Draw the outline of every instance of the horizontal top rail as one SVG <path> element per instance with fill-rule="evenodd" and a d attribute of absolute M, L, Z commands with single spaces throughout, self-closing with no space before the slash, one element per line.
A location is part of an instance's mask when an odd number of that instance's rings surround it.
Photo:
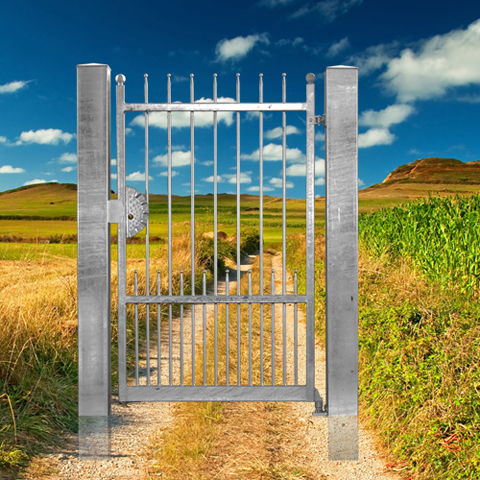
<path fill-rule="evenodd" d="M 144 295 L 124 295 L 122 299 L 125 303 L 160 303 L 183 304 L 197 304 L 230 303 L 234 304 L 239 303 L 307 303 L 307 295 L 300 295 L 288 294 L 286 295 L 182 295 L 152 295 L 148 296 Z"/>
<path fill-rule="evenodd" d="M 122 110 L 124 112 L 185 112 L 208 112 L 229 111 L 233 112 L 246 111 L 260 111 L 264 112 L 273 111 L 307 111 L 307 104 L 302 102 L 292 103 L 219 103 L 208 102 L 210 103 L 124 103 Z"/>

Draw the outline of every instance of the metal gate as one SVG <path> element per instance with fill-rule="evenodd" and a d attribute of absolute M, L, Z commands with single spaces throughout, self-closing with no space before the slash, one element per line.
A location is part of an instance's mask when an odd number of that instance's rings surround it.
<path fill-rule="evenodd" d="M 172 102 L 169 75 L 166 103 L 149 103 L 146 77 L 144 103 L 125 103 L 125 76 L 116 75 L 117 199 L 111 199 L 110 120 L 110 68 L 105 64 L 78 65 L 78 288 L 79 344 L 79 412 L 81 417 L 110 416 L 111 359 L 110 292 L 110 224 L 118 223 L 118 380 L 120 401 L 315 401 L 315 415 L 358 416 L 357 305 L 357 69 L 352 67 L 328 67 L 325 76 L 325 116 L 315 116 L 315 75 L 308 73 L 305 102 L 291 103 L 286 102 L 286 77 L 282 83 L 282 103 L 264 103 L 262 75 L 259 86 L 259 103 L 240 103 L 240 78 L 237 74 L 235 102 L 218 102 L 216 75 L 213 84 L 213 102 L 195 102 L 193 79 L 191 75 L 189 103 Z M 258 292 L 252 292 L 250 280 L 247 294 L 241 292 L 239 280 L 233 292 L 227 272 L 226 292 L 218 292 L 218 262 L 217 119 L 218 112 L 233 112 L 236 116 L 236 278 L 240 279 L 241 195 L 240 112 L 257 112 L 259 119 L 259 174 L 260 284 Z M 306 293 L 301 295 L 296 292 L 286 292 L 286 112 L 304 112 L 306 128 Z M 214 254 L 213 291 L 207 292 L 205 271 L 200 292 L 195 288 L 195 187 L 194 132 L 196 112 L 213 112 L 213 150 Z M 275 272 L 271 271 L 271 283 L 264 285 L 263 216 L 264 192 L 263 163 L 263 112 L 282 112 L 282 291 L 275 291 Z M 172 271 L 172 112 L 189 112 L 191 147 L 191 270 L 189 279 L 181 272 Z M 326 128 L 326 344 L 327 348 L 326 409 L 315 385 L 315 127 L 322 125 Z M 149 116 L 155 112 L 167 112 L 168 221 L 168 272 L 150 272 L 149 249 Z M 125 112 L 143 112 L 145 116 L 145 191 L 141 193 L 126 184 Z M 146 232 L 146 255 L 144 284 L 139 292 L 137 271 L 127 273 L 126 240 L 144 228 Z M 238 336 L 230 339 L 237 342 L 236 356 L 229 356 L 229 336 L 220 339 L 217 331 L 220 308 L 225 312 L 225 322 L 235 318 Z M 306 314 L 305 363 L 299 367 L 297 307 L 305 304 Z M 293 376 L 292 365 L 287 365 L 286 317 L 290 305 L 294 314 L 295 330 Z M 173 375 L 172 323 L 180 321 L 180 375 Z M 251 320 L 252 305 L 260 308 L 262 327 L 258 351 L 253 351 Z M 214 357 L 207 359 L 206 334 L 213 329 L 207 325 L 206 307 L 213 305 Z M 275 316 L 282 311 L 282 360 L 275 362 Z M 259 358 L 259 382 L 252 380 L 252 358 Z M 219 341 L 227 342 L 226 357 L 219 363 L 217 347 Z M 248 341 L 240 345 L 240 324 L 248 328 Z M 248 349 L 248 367 L 241 367 L 240 349 Z M 190 334 L 184 339 L 184 315 L 189 310 Z M 207 382 L 206 367 L 209 362 L 214 364 L 214 377 Z M 167 275 L 167 290 L 162 292 L 160 275 Z M 203 340 L 199 343 L 194 331 L 202 327 Z M 241 368 L 249 369 L 247 380 L 242 381 Z M 270 324 L 270 343 L 262 334 Z M 172 281 L 179 283 L 180 291 L 174 295 Z M 167 363 L 162 364 L 161 355 L 168 348 Z M 167 382 L 162 382 L 162 368 L 168 370 Z M 166 323 L 161 321 L 162 309 L 168 310 Z M 180 306 L 180 320 L 175 320 L 176 305 Z M 142 330 L 139 326 L 139 309 L 143 311 Z M 185 295 L 183 286 L 189 281 L 191 290 Z M 162 328 L 169 339 L 161 342 Z M 224 374 L 219 382 L 220 369 Z"/>

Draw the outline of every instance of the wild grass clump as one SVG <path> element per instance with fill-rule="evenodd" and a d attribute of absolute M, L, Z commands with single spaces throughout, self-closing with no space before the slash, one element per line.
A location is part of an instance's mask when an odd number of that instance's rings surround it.
<path fill-rule="evenodd" d="M 441 479 L 449 480 L 478 478 L 480 467 L 480 367 L 477 353 L 480 349 L 480 307 L 474 298 L 454 290 L 441 290 L 439 282 L 422 277 L 414 268 L 415 263 L 407 257 L 399 257 L 394 261 L 387 254 L 379 255 L 362 247 L 359 254 L 359 379 L 360 413 L 380 434 L 386 445 L 396 457 L 404 472 L 416 479 Z M 303 265 L 302 260 L 305 256 L 305 243 L 301 236 L 291 236 L 289 240 L 289 265 Z M 316 299 L 324 296 L 324 263 L 317 245 L 316 264 Z M 316 325 L 324 325 L 323 308 L 317 304 Z M 370 240 L 380 242 L 377 231 L 372 229 Z M 323 244 L 325 238 L 317 237 L 317 244 Z"/>
<path fill-rule="evenodd" d="M 480 195 L 474 195 L 470 197 L 433 197 L 412 203 L 359 216 L 359 239 L 367 248 L 378 256 L 387 254 L 386 259 L 394 261 L 402 257 L 410 258 L 414 266 L 431 278 L 438 282 L 442 288 L 454 288 L 463 293 L 473 294 L 478 297 L 480 289 L 480 222 Z"/>

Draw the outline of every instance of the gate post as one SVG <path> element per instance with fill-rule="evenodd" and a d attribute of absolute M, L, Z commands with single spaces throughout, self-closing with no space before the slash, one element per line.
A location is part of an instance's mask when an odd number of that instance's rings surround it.
<path fill-rule="evenodd" d="M 326 68 L 325 81 L 325 109 L 326 137 L 325 142 L 326 164 L 326 328 L 327 404 L 329 420 L 329 460 L 358 460 L 358 141 L 358 67 L 335 66 Z"/>
<path fill-rule="evenodd" d="M 80 439 L 82 442 L 82 425 L 108 425 L 108 417 L 111 413 L 110 308 L 110 228 L 108 221 L 108 202 L 110 194 L 110 69 L 108 65 L 95 64 L 77 65 L 77 120 L 78 196 L 77 200 L 78 244 L 77 264 L 78 292 L 78 346 L 79 378 L 78 397 L 80 424 Z"/>

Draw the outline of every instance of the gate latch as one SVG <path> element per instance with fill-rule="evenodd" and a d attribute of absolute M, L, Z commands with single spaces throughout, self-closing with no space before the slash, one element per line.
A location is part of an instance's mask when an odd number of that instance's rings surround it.
<path fill-rule="evenodd" d="M 133 237 L 142 230 L 147 225 L 149 217 L 149 207 L 146 198 L 139 191 L 132 187 L 126 186 L 126 237 Z"/>
<path fill-rule="evenodd" d="M 322 116 L 321 115 L 317 115 L 316 117 L 315 115 L 315 122 L 317 126 L 324 125 L 325 127 L 326 123 L 326 115 Z"/>

